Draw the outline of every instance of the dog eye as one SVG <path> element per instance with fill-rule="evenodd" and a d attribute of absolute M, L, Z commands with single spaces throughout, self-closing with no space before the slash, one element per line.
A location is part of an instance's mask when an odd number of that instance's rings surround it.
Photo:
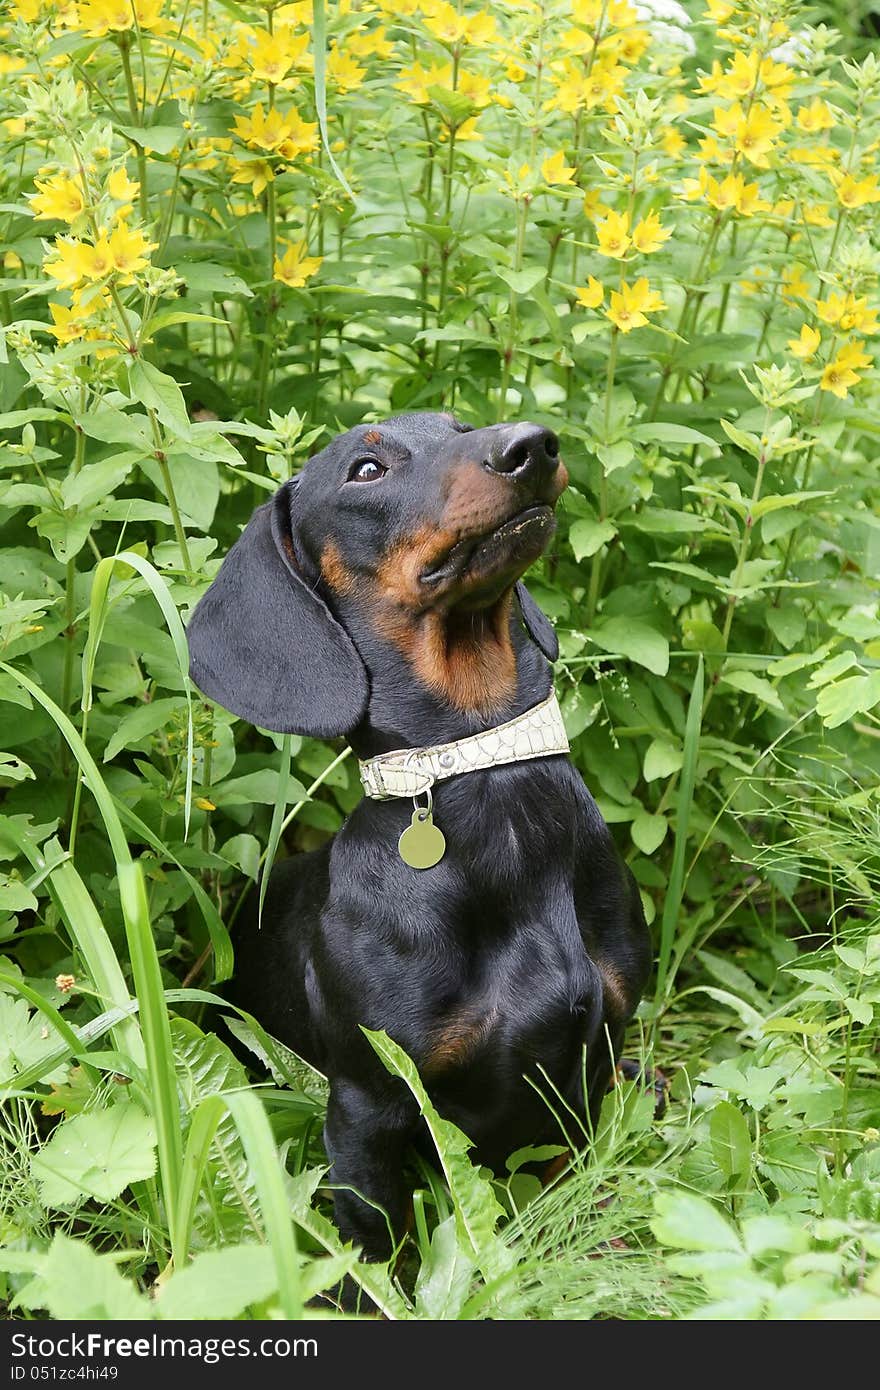
<path fill-rule="evenodd" d="M 356 460 L 349 472 L 348 481 L 368 482 L 377 481 L 385 475 L 387 469 L 375 459 L 367 457 Z"/>

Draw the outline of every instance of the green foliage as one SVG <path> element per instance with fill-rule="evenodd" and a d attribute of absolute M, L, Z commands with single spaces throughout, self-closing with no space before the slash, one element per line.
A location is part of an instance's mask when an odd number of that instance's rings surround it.
<path fill-rule="evenodd" d="M 876 402 L 879 65 L 855 6 L 697 0 L 662 23 L 618 0 L 543 0 L 482 10 L 430 0 L 257 8 L 136 1 L 130 19 L 89 3 L 16 0 L 4 6 L 4 119 L 0 125 L 0 1027 L 2 1271 L 12 1312 L 65 1318 L 290 1317 L 349 1275 L 389 1318 L 876 1318 L 880 1299 L 880 1112 L 876 1060 L 880 990 L 878 487 Z M 413 1063 L 383 1034 L 370 1041 L 423 1107 L 441 1171 L 417 1170 L 414 1233 L 396 1270 L 362 1266 L 331 1226 L 320 1132 L 327 1087 L 252 1019 L 229 1017 L 228 1028 L 270 1068 L 275 1086 L 260 1086 L 228 1049 L 211 986 L 228 978 L 241 886 L 280 856 L 324 843 L 361 795 L 354 761 L 341 746 L 251 730 L 189 687 L 184 622 L 253 508 L 341 428 L 399 411 L 439 407 L 475 424 L 530 417 L 559 430 L 570 476 L 553 545 L 528 582 L 560 636 L 557 682 L 575 760 L 633 869 L 656 937 L 659 970 L 629 1046 L 672 1076 L 669 1112 L 656 1123 L 643 1088 L 623 1084 L 606 1100 L 589 1164 L 576 1155 L 566 1180 L 542 1190 L 534 1169 L 551 1154 L 514 1154 L 505 1181 L 473 1169 L 466 1138 L 432 1108 Z"/>

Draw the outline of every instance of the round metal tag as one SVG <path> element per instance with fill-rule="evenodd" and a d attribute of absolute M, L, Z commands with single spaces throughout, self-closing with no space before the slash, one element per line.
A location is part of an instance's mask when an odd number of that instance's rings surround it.
<path fill-rule="evenodd" d="M 411 823 L 399 836 L 398 849 L 401 858 L 406 864 L 415 869 L 427 869 L 437 864 L 444 856 L 446 845 L 445 838 L 441 830 L 434 824 L 430 810 L 418 807 L 413 813 Z"/>

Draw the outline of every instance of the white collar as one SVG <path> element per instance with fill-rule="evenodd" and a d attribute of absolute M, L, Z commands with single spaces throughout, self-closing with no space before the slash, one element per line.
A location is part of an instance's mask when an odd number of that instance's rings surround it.
<path fill-rule="evenodd" d="M 416 749 L 396 749 L 360 763 L 360 774 L 366 795 L 374 799 L 389 799 L 399 797 L 415 797 L 431 788 L 435 782 L 464 773 L 556 754 L 568 754 L 569 744 L 555 692 L 551 693 L 545 700 L 510 721 L 483 732 L 441 745 Z"/>

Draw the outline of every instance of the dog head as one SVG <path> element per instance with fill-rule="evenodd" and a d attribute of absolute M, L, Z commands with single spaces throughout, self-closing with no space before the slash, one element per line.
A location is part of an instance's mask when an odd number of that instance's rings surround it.
<path fill-rule="evenodd" d="M 365 716 L 371 677 L 384 649 L 392 649 L 420 683 L 451 707 L 488 714 L 502 706 L 510 689 L 514 660 L 509 627 L 520 617 L 534 643 L 552 660 L 558 654 L 554 631 L 519 579 L 545 548 L 555 527 L 553 508 L 568 480 L 553 432 L 529 422 L 470 429 L 447 414 L 402 415 L 376 425 L 358 426 L 335 439 L 255 513 L 194 612 L 188 630 L 193 681 L 212 699 L 263 728 L 328 737 L 351 732 Z"/>

